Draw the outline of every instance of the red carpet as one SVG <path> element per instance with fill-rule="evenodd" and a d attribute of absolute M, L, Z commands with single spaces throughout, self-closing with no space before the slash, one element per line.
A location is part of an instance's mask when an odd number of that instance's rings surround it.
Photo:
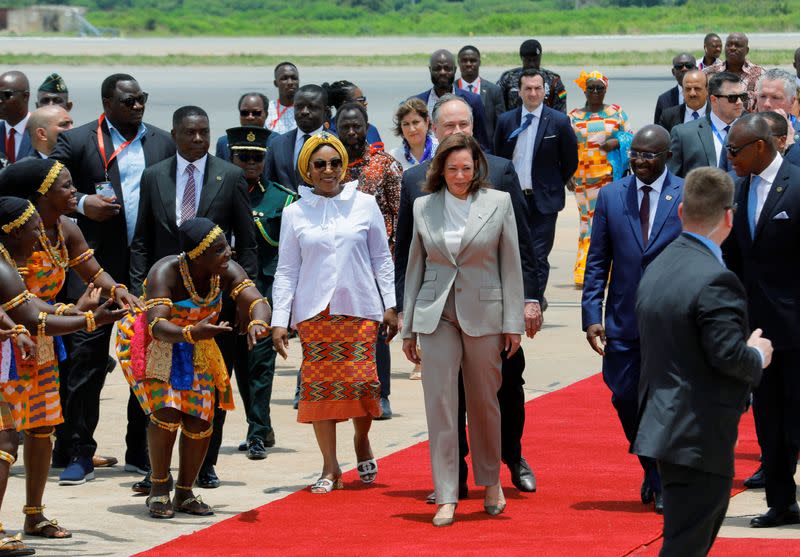
<path fill-rule="evenodd" d="M 502 516 L 491 518 L 482 511 L 482 490 L 473 491 L 469 500 L 460 502 L 453 527 L 438 529 L 429 524 L 435 508 L 423 502 L 431 487 L 427 442 L 421 443 L 381 459 L 378 483 L 363 487 L 354 471 L 344 475 L 346 489 L 319 496 L 304 490 L 143 553 L 148 556 L 253 555 L 414 555 L 432 552 L 437 555 L 510 555 L 619 557 L 651 550 L 660 545 L 661 519 L 638 500 L 642 472 L 635 457 L 628 455 L 626 443 L 601 377 L 597 375 L 527 403 L 527 423 L 523 443 L 526 456 L 537 475 L 540 490 L 534 494 L 518 494 L 511 485 L 506 471 L 502 475 L 509 506 Z M 734 488 L 741 489 L 741 478 L 756 467 L 758 453 L 751 416 L 743 420 L 737 459 L 738 478 Z M 748 555 L 768 555 L 757 550 Z M 224 489 L 218 491 L 218 501 L 225 493 Z"/>

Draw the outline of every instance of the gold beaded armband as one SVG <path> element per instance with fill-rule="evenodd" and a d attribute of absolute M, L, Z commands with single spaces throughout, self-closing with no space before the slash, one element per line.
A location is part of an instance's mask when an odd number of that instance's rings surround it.
<path fill-rule="evenodd" d="M 39 312 L 38 316 L 37 335 L 39 337 L 45 336 L 46 322 L 48 314 L 45 312 Z"/>
<path fill-rule="evenodd" d="M 170 307 L 168 308 L 173 308 L 173 303 L 171 299 L 164 297 L 160 298 L 156 298 L 150 299 L 145 301 L 145 310 L 149 310 L 156 306 L 160 305 L 164 305 Z"/>
<path fill-rule="evenodd" d="M 244 279 L 232 289 L 230 295 L 233 300 L 235 300 L 241 292 L 250 287 L 256 284 L 250 279 Z"/>
<path fill-rule="evenodd" d="M 101 266 L 98 271 L 91 277 L 90 276 L 89 282 L 92 283 L 104 272 L 104 270 Z"/>
<path fill-rule="evenodd" d="M 87 332 L 92 332 L 96 330 L 97 326 L 95 322 L 94 315 L 92 311 L 88 311 L 83 314 L 86 320 L 86 328 Z"/>
<path fill-rule="evenodd" d="M 27 290 L 26 290 L 21 293 L 10 300 L 2 304 L 2 310 L 6 312 L 15 308 L 25 303 L 30 300 L 35 298 L 35 296 Z"/>
<path fill-rule="evenodd" d="M 166 319 L 162 317 L 156 317 L 153 321 L 148 324 L 148 332 L 151 337 L 153 337 L 153 330 L 156 324 L 161 321 L 166 321 Z"/>
<path fill-rule="evenodd" d="M 195 340 L 192 338 L 191 331 L 193 327 L 192 325 L 188 325 L 183 327 L 182 332 L 183 337 L 187 343 L 195 344 Z"/>
<path fill-rule="evenodd" d="M 56 305 L 55 314 L 59 316 L 64 314 L 75 307 L 74 304 L 65 304 L 61 303 Z"/>
<path fill-rule="evenodd" d="M 118 289 L 122 289 L 127 291 L 128 289 L 126 285 L 119 283 L 118 283 L 111 287 L 110 291 L 110 295 L 111 299 L 115 299 L 115 294 Z"/>
<path fill-rule="evenodd" d="M 68 260 L 68 266 L 72 268 L 77 266 L 92 258 L 94 254 L 94 250 L 90 248 L 81 254 L 72 259 Z"/>

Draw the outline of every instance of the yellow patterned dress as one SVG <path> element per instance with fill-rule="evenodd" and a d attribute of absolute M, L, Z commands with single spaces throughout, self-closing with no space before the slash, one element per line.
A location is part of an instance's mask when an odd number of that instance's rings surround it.
<path fill-rule="evenodd" d="M 201 340 L 193 344 L 185 342 L 169 343 L 152 338 L 147 330 L 146 313 L 139 313 L 119 321 L 116 343 L 116 353 L 125 377 L 146 414 L 150 414 L 162 408 L 174 408 L 184 413 L 211 422 L 214 414 L 215 387 L 219 392 L 219 407 L 226 410 L 235 409 L 230 382 L 221 353 L 214 340 Z M 206 305 L 198 305 L 189 299 L 172 303 L 168 320 L 179 327 L 195 324 L 213 312 L 219 313 L 221 306 L 221 294 Z"/>

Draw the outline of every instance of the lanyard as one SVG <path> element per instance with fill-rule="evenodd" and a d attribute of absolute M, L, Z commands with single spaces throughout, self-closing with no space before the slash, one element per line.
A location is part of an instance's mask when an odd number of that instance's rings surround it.
<path fill-rule="evenodd" d="M 100 155 L 103 161 L 106 181 L 108 180 L 108 169 L 112 161 L 127 147 L 136 139 L 136 137 L 123 143 L 107 158 L 105 153 L 104 138 L 102 132 L 102 123 L 105 119 L 105 114 L 102 114 L 98 119 L 97 136 L 98 146 Z"/>
<path fill-rule="evenodd" d="M 725 142 L 725 140 L 717 129 L 713 122 L 714 121 L 710 121 L 712 130 L 715 135 L 720 142 L 720 143 L 724 148 Z"/>
<path fill-rule="evenodd" d="M 468 92 L 472 92 L 474 94 L 479 94 L 480 86 L 480 79 L 479 77 L 471 84 L 476 90 L 474 91 L 468 91 L 467 89 L 464 85 L 464 82 L 462 78 L 458 78 L 458 88 L 463 90 L 467 90 Z"/>
<path fill-rule="evenodd" d="M 276 112 L 277 114 L 275 119 L 272 124 L 273 129 L 274 128 L 282 117 L 290 107 L 288 106 L 284 107 L 283 111 L 281 111 L 281 105 L 279 100 L 276 100 Z"/>

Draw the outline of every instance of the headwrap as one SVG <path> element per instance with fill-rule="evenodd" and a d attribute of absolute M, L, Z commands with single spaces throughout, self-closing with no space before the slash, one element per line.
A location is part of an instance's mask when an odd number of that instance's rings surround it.
<path fill-rule="evenodd" d="M 227 129 L 226 132 L 229 147 L 231 151 L 238 150 L 250 150 L 264 152 L 267 150 L 266 146 L 267 140 L 271 132 L 264 127 L 252 126 L 242 126 Z"/>
<path fill-rule="evenodd" d="M 24 225 L 32 216 L 37 213 L 32 203 L 28 200 L 15 197 L 0 197 L 0 229 L 6 234 Z"/>
<path fill-rule="evenodd" d="M 327 132 L 321 132 L 310 137 L 305 143 L 300 152 L 298 159 L 298 170 L 301 176 L 306 183 L 313 185 L 308 169 L 311 156 L 318 148 L 324 145 L 328 145 L 337 151 L 342 160 L 342 169 L 340 179 L 344 179 L 347 169 L 349 161 L 345 147 L 337 137 Z"/>
<path fill-rule="evenodd" d="M 179 226 L 179 245 L 181 250 L 186 253 L 189 259 L 195 259 L 199 256 L 215 241 L 217 237 L 223 234 L 221 229 L 212 221 L 206 218 L 198 217 L 186 221 Z"/>
<path fill-rule="evenodd" d="M 30 158 L 22 160 L 9 166 L 0 173 L 0 195 L 19 197 L 34 200 L 38 194 L 43 195 L 47 193 L 65 167 L 61 162 L 51 159 Z"/>
<path fill-rule="evenodd" d="M 69 93 L 64 79 L 58 73 L 53 73 L 46 77 L 44 81 L 40 86 L 38 90 L 39 92 L 52 93 Z"/>
<path fill-rule="evenodd" d="M 530 39 L 523 42 L 520 47 L 519 52 L 520 57 L 532 56 L 537 56 L 541 54 L 542 50 L 541 44 L 538 40 Z"/>
<path fill-rule="evenodd" d="M 574 81 L 584 92 L 586 89 L 586 85 L 587 81 L 593 79 L 602 81 L 607 88 L 608 82 L 608 78 L 603 74 L 600 71 L 594 70 L 590 72 L 582 71 L 579 77 Z"/>

